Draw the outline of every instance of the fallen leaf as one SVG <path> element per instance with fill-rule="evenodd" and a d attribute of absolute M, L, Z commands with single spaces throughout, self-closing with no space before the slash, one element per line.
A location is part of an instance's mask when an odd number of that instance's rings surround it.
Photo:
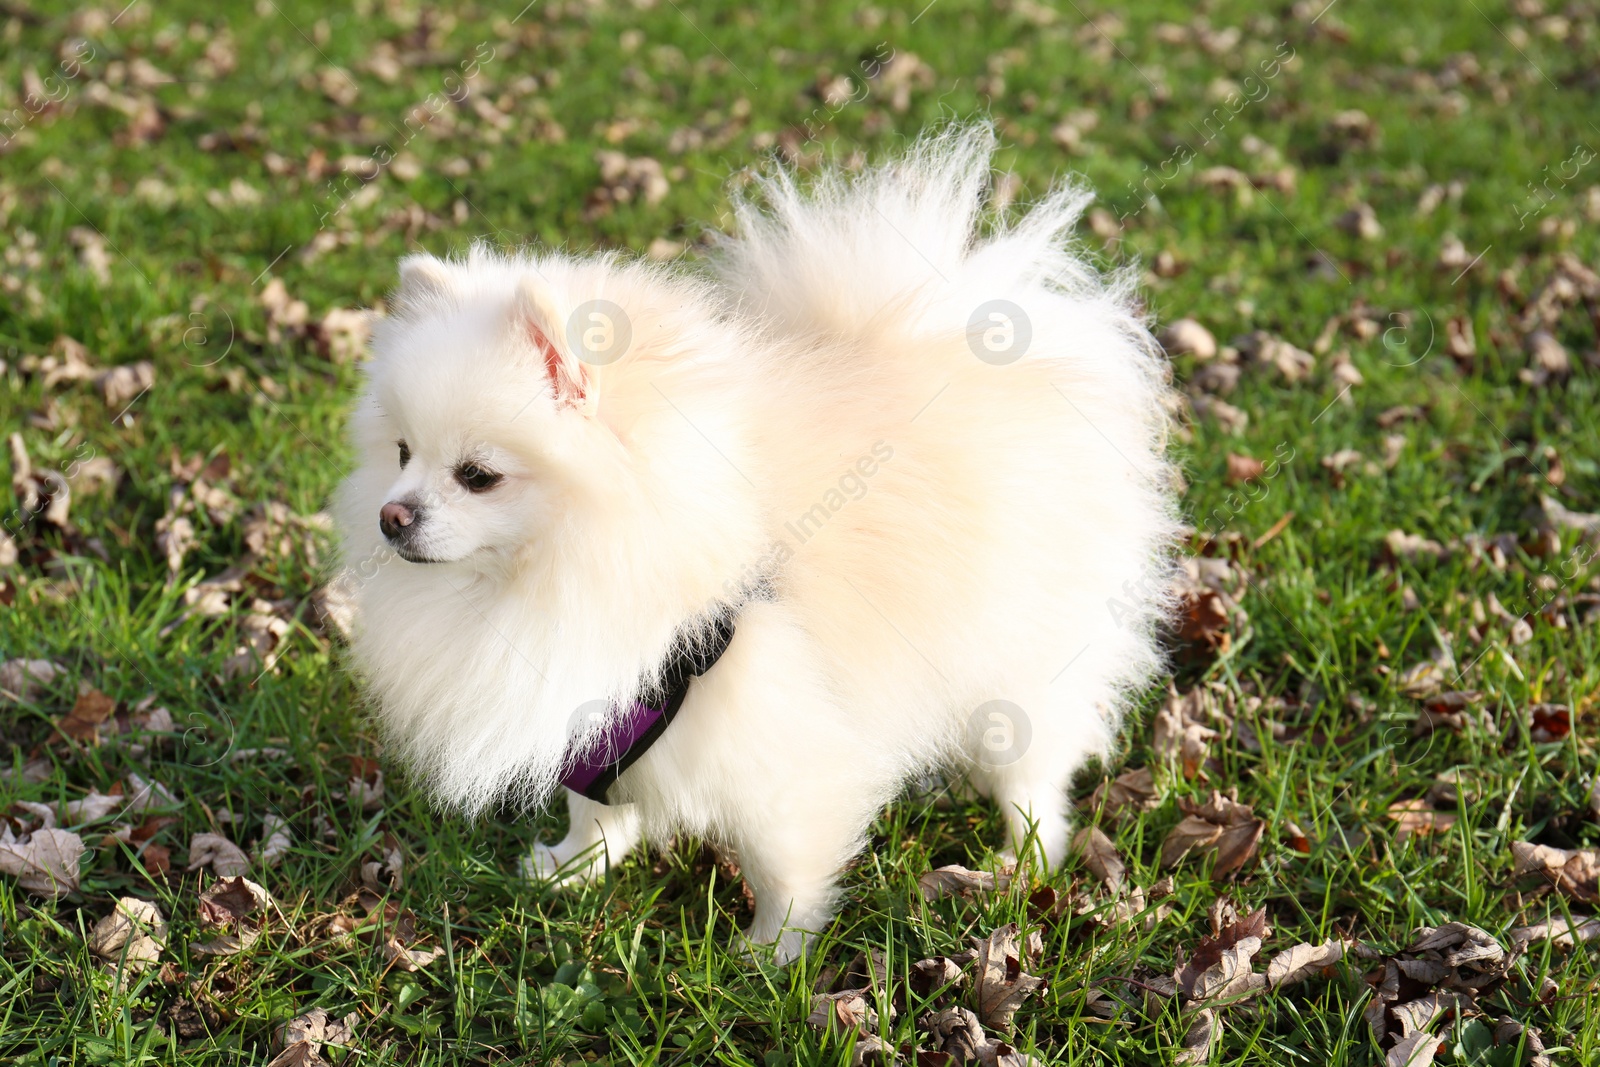
<path fill-rule="evenodd" d="M 834 1029 L 838 1031 L 857 1031 L 874 1028 L 878 1025 L 878 1014 L 870 1004 L 871 989 L 858 988 L 845 990 L 835 993 L 819 993 L 812 996 L 811 1011 L 806 1020 L 808 1024 L 823 1029 Z"/>
<path fill-rule="evenodd" d="M 1447 832 L 1458 820 L 1457 814 L 1437 811 L 1426 797 L 1393 802 L 1387 809 L 1388 818 L 1397 823 L 1396 840 L 1402 842 L 1414 835 L 1425 835 Z"/>
<path fill-rule="evenodd" d="M 1125 813 L 1153 810 L 1161 804 L 1150 767 L 1140 767 L 1123 773 L 1116 778 L 1097 787 L 1089 805 L 1091 809 L 1102 812 L 1104 817 L 1115 820 Z"/>
<path fill-rule="evenodd" d="M 1208 691 L 1198 687 L 1180 695 L 1174 686 L 1169 684 L 1167 699 L 1154 719 L 1152 746 L 1154 753 L 1166 763 L 1181 765 L 1186 778 L 1194 778 L 1201 770 L 1209 753 L 1209 743 L 1220 735 L 1207 724 L 1213 717 Z"/>
<path fill-rule="evenodd" d="M 125 964 L 129 970 L 141 970 L 157 960 L 166 943 L 167 924 L 158 907 L 152 903 L 131 897 L 124 897 L 118 900 L 112 913 L 98 921 L 89 933 L 88 946 L 94 954 L 112 963 Z"/>
<path fill-rule="evenodd" d="M 1111 839 L 1096 826 L 1080 830 L 1074 837 L 1073 848 L 1083 853 L 1085 862 L 1092 874 L 1115 892 L 1122 885 L 1126 872 L 1125 864 Z"/>
<path fill-rule="evenodd" d="M 1575 944 L 1600 940 L 1600 919 L 1578 915 L 1569 917 L 1557 915 L 1546 921 L 1512 929 L 1507 935 L 1514 944 L 1524 945 L 1539 941 L 1549 940 L 1558 947 L 1571 947 Z"/>
<path fill-rule="evenodd" d="M 51 661 L 42 659 L 25 659 L 19 658 L 0 663 L 0 699 L 15 702 L 33 702 L 65 671 Z"/>
<path fill-rule="evenodd" d="M 959 865 L 948 865 L 922 874 L 918 881 L 924 899 L 931 902 L 949 896 L 970 896 L 975 893 L 985 893 L 1004 890 L 1010 883 L 1011 871 L 1003 868 L 997 873 L 972 870 Z"/>
<path fill-rule="evenodd" d="M 1217 1012 L 1210 1008 L 1202 1008 L 1196 1015 L 1186 1031 L 1181 1048 L 1173 1058 L 1174 1064 L 1190 1066 L 1207 1063 L 1211 1049 L 1220 1039 L 1223 1027 Z"/>
<path fill-rule="evenodd" d="M 1199 805 L 1180 797 L 1179 806 L 1186 816 L 1168 835 L 1162 846 L 1160 861 L 1162 867 L 1173 867 L 1191 853 L 1214 853 L 1216 858 L 1211 877 L 1218 879 L 1240 869 L 1255 856 L 1267 823 L 1254 815 L 1253 809 L 1214 790 L 1206 805 Z"/>
<path fill-rule="evenodd" d="M 1600 850 L 1592 849 L 1567 850 L 1525 842 L 1513 842 L 1512 847 L 1516 876 L 1538 873 L 1565 895 L 1590 903 L 1600 902 Z"/>
<path fill-rule="evenodd" d="M 1043 1067 L 1041 1061 L 1021 1053 L 1005 1042 L 995 1040 L 986 1033 L 977 1016 L 964 1007 L 951 1007 L 924 1017 L 917 1022 L 932 1041 L 932 1050 L 918 1053 L 918 1065 L 976 1065 L 980 1067 Z"/>
<path fill-rule="evenodd" d="M 1191 398 L 1191 405 L 1196 418 L 1213 418 L 1224 432 L 1236 435 L 1242 432 L 1248 425 L 1249 417 L 1247 412 L 1214 396 L 1202 395 Z"/>
<path fill-rule="evenodd" d="M 99 374 L 94 380 L 94 384 L 102 396 L 107 408 L 121 411 L 154 385 L 155 369 L 151 361 L 139 361 L 132 364 L 115 366 Z"/>
<path fill-rule="evenodd" d="M 146 844 L 138 853 L 138 860 L 143 869 L 152 879 L 159 878 L 165 881 L 169 874 L 171 866 L 171 849 L 163 845 L 152 842 Z"/>
<path fill-rule="evenodd" d="M 1344 957 L 1346 942 L 1334 938 L 1319 945 L 1303 943 L 1294 946 L 1274 956 L 1267 964 L 1266 975 L 1268 986 L 1274 990 L 1324 974 Z"/>
<path fill-rule="evenodd" d="M 266 868 L 275 867 L 292 846 L 292 836 L 284 819 L 276 815 L 268 814 L 263 816 L 262 838 L 256 849 L 256 862 Z"/>
<path fill-rule="evenodd" d="M 1251 996 L 1266 988 L 1267 976 L 1253 973 L 1252 961 L 1270 931 L 1263 907 L 1240 919 L 1226 923 L 1213 936 L 1201 939 L 1193 954 L 1181 960 L 1172 974 L 1176 985 L 1190 1000 L 1201 1001 L 1216 998 L 1232 999 Z"/>
<path fill-rule="evenodd" d="M 964 968 L 976 955 L 975 951 L 969 951 L 957 957 L 940 956 L 917 961 L 912 964 L 910 982 L 913 989 L 919 996 L 929 997 L 941 989 L 965 984 L 967 976 Z"/>
<path fill-rule="evenodd" d="M 1018 939 L 1020 929 L 1014 922 L 997 928 L 987 939 L 974 939 L 974 946 L 977 950 L 974 990 L 974 1001 L 979 1021 L 986 1027 L 1007 1028 L 1022 1002 L 1044 984 L 1044 979 L 1030 975 L 1023 971 Z"/>
<path fill-rule="evenodd" d="M 1529 1026 L 1509 1016 L 1501 1016 L 1497 1021 L 1494 1032 L 1494 1042 L 1497 1047 L 1515 1045 L 1520 1042 L 1523 1050 L 1529 1057 L 1525 1062 L 1528 1067 L 1551 1067 L 1552 1060 L 1546 1055 L 1541 1031 L 1537 1027 Z"/>
<path fill-rule="evenodd" d="M 1202 361 L 1211 359 L 1217 355 L 1218 347 L 1213 334 L 1197 320 L 1190 318 L 1182 318 L 1171 323 L 1161 334 L 1159 339 L 1162 346 L 1170 356 L 1189 354 Z"/>
<path fill-rule="evenodd" d="M 96 689 L 86 686 L 80 691 L 72 709 L 57 722 L 57 729 L 65 736 L 86 744 L 98 744 L 101 728 L 116 710 L 117 701 Z"/>
<path fill-rule="evenodd" d="M 207 942 L 190 944 L 190 952 L 201 955 L 230 956 L 242 952 L 257 941 L 263 932 L 263 922 L 253 918 L 254 914 L 271 903 L 271 896 L 262 886 L 242 877 L 227 877 L 218 880 L 200 894 L 198 910 L 201 927 L 224 932 Z"/>
<path fill-rule="evenodd" d="M 1470 721 L 1491 735 L 1495 732 L 1493 720 L 1488 714 L 1479 713 L 1475 715 L 1471 711 L 1482 699 L 1481 692 L 1453 690 L 1434 694 L 1425 699 L 1417 721 L 1412 730 L 1414 736 L 1424 736 L 1440 728 L 1445 728 L 1459 732 L 1466 728 Z"/>
<path fill-rule="evenodd" d="M 212 1036 L 222 1028 L 223 1021 L 219 1013 L 202 998 L 178 997 L 167 1010 L 166 1017 L 172 1023 L 180 1038 L 187 1040 Z"/>
<path fill-rule="evenodd" d="M 193 834 L 190 844 L 190 860 L 187 870 L 194 871 L 209 865 L 218 877 L 228 878 L 244 875 L 250 868 L 248 857 L 239 847 L 222 835 L 206 832 Z"/>
<path fill-rule="evenodd" d="M 1543 494 L 1540 499 L 1541 505 L 1546 521 L 1556 529 L 1574 530 L 1589 540 L 1600 540 L 1600 513 L 1582 513 L 1569 510 L 1552 497 Z"/>
<path fill-rule="evenodd" d="M 407 948 L 397 939 L 391 938 L 383 943 L 382 950 L 386 960 L 397 965 L 404 971 L 411 972 L 431 963 L 444 954 L 442 947 L 425 950 Z"/>
<path fill-rule="evenodd" d="M 1230 484 L 1236 484 L 1260 477 L 1265 473 L 1265 465 L 1259 460 L 1249 456 L 1229 452 L 1226 457 L 1226 467 L 1225 480 Z"/>
<path fill-rule="evenodd" d="M 1315 367 L 1315 356 L 1282 339 L 1261 331 L 1255 331 L 1243 337 L 1236 338 L 1233 344 L 1243 358 L 1250 363 L 1258 365 L 1270 365 L 1278 371 L 1284 382 L 1292 384 L 1301 380 L 1310 374 Z"/>
<path fill-rule="evenodd" d="M 40 829 L 17 839 L 9 824 L 0 819 L 0 873 L 16 877 L 21 888 L 40 896 L 57 897 L 77 890 L 79 886 L 79 861 L 86 849 L 77 833 L 56 829 Z"/>
<path fill-rule="evenodd" d="M 153 807 L 164 808 L 176 807 L 180 803 L 167 788 L 157 781 L 144 779 L 136 773 L 128 773 L 127 780 L 129 787 L 124 811 L 128 814 L 141 814 Z"/>
<path fill-rule="evenodd" d="M 1533 705 L 1528 710 L 1531 739 L 1537 743 L 1550 743 L 1565 740 L 1571 732 L 1571 711 L 1566 705 L 1542 703 Z"/>
<path fill-rule="evenodd" d="M 126 798 L 120 794 L 104 795 L 91 788 L 89 795 L 78 800 L 66 802 L 63 806 L 64 821 L 69 824 L 81 824 L 95 821 L 106 817 L 123 806 Z"/>
<path fill-rule="evenodd" d="M 1399 1040 L 1386 1054 L 1385 1067 L 1429 1067 L 1433 1062 L 1435 1053 L 1445 1043 L 1440 1039 L 1424 1032 L 1417 1031 Z"/>
<path fill-rule="evenodd" d="M 271 903 L 271 896 L 264 887 L 244 877 L 224 877 L 219 879 L 199 895 L 198 913 L 202 926 L 223 927 L 240 922 Z"/>
<path fill-rule="evenodd" d="M 286 1024 L 281 1035 L 283 1050 L 268 1063 L 267 1067 L 309 1067 L 323 1063 L 320 1054 L 322 1044 L 353 1047 L 356 1043 L 355 1031 L 360 1021 L 359 1013 L 353 1012 L 340 1019 L 331 1018 L 324 1009 L 318 1008 L 293 1019 Z"/>

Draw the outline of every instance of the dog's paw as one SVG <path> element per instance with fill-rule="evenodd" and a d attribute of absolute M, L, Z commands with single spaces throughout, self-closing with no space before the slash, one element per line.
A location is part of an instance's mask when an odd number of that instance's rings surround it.
<path fill-rule="evenodd" d="M 775 941 L 758 941 L 746 930 L 735 934 L 730 950 L 732 954 L 747 964 L 755 966 L 774 966 L 782 969 L 806 954 L 817 937 L 815 933 L 793 929 L 785 929 Z"/>
<path fill-rule="evenodd" d="M 565 853 L 560 847 L 539 843 L 534 846 L 530 854 L 522 858 L 520 865 L 523 877 L 530 881 L 553 884 L 557 886 L 573 885 L 589 880 L 594 876 L 597 865 L 593 855 L 588 853 L 575 855 Z"/>

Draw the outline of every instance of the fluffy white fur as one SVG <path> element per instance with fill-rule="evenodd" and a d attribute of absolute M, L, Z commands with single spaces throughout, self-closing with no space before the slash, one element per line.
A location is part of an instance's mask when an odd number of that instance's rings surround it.
<path fill-rule="evenodd" d="M 766 182 L 705 275 L 607 256 L 473 252 L 465 261 L 407 258 L 393 312 L 376 333 L 367 394 L 353 422 L 360 464 L 337 498 L 347 583 L 358 600 L 354 652 L 393 743 L 444 801 L 473 813 L 504 796 L 534 806 L 550 801 L 577 710 L 600 699 L 626 705 L 664 658 L 677 628 L 764 576 L 774 595 L 742 607 L 734 640 L 658 743 L 614 786 L 609 808 L 569 794 L 571 833 L 531 859 L 535 874 L 594 874 L 639 844 L 686 832 L 716 840 L 735 853 L 758 902 L 750 937 L 791 958 L 834 914 L 837 873 L 862 848 L 870 822 L 909 779 L 936 767 L 963 769 L 1008 813 L 1014 848 L 1028 840 L 1053 864 L 1068 848 L 1067 784 L 1076 767 L 1109 745 L 1124 697 L 1152 674 L 1174 525 L 1164 447 L 1164 365 L 1134 306 L 1131 275 L 1103 279 L 1073 250 L 1070 234 L 1088 194 L 1061 187 L 1011 225 L 985 212 L 992 134 L 968 127 L 926 139 L 901 159 L 859 175 L 829 174 L 804 191 L 786 174 Z M 566 337 L 571 310 L 599 298 L 623 308 L 633 340 L 619 360 L 595 366 Z M 1023 358 L 1002 366 L 975 357 L 968 318 L 993 298 L 1023 308 L 1032 336 Z M 975 761 L 974 738 L 994 725 L 979 709 L 998 699 L 1021 708 L 1030 743 L 1004 767 Z M 427 563 L 398 559 L 379 531 L 379 509 L 391 499 L 417 502 L 424 515 L 407 552 Z M 464 491 L 451 471 L 465 461 L 505 477 L 486 493 Z"/>

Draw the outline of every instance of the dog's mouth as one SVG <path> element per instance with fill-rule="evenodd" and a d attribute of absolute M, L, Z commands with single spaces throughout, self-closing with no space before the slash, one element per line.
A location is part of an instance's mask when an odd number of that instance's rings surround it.
<path fill-rule="evenodd" d="M 394 550 L 399 557 L 408 562 L 418 564 L 439 564 L 448 563 L 454 561 L 432 557 L 418 552 L 407 547 L 397 546 Z"/>

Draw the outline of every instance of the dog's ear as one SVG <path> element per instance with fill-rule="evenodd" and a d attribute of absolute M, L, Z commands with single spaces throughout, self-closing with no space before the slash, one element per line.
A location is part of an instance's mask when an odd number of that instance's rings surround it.
<path fill-rule="evenodd" d="M 400 283 L 395 293 L 395 302 L 402 311 L 414 312 L 451 298 L 454 292 L 454 285 L 448 265 L 430 254 L 418 253 L 404 257 L 399 264 Z"/>
<path fill-rule="evenodd" d="M 544 370 L 558 404 L 572 407 L 586 414 L 592 413 L 596 400 L 594 393 L 595 380 L 590 367 L 581 360 L 573 350 L 559 314 L 545 286 L 535 279 L 527 278 L 520 283 L 513 309 L 513 325 L 532 347 Z"/>

